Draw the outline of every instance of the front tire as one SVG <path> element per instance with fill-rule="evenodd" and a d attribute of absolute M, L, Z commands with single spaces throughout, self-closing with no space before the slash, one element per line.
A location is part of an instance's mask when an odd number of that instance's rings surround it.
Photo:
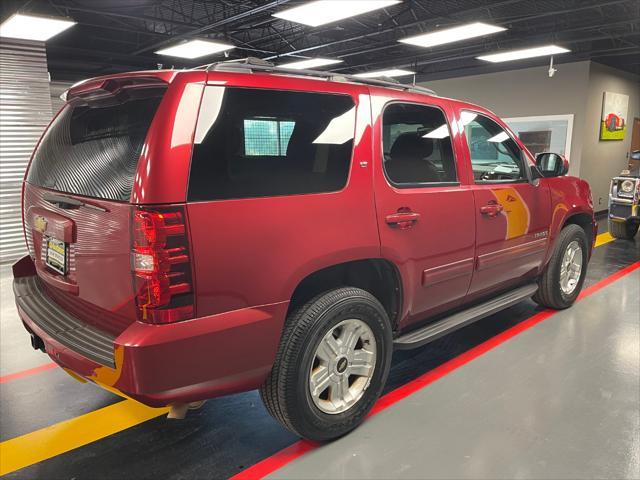
<path fill-rule="evenodd" d="M 555 309 L 565 309 L 571 306 L 577 298 L 582 288 L 586 274 L 588 259 L 588 248 L 587 237 L 583 229 L 576 225 L 571 224 L 563 228 L 557 238 L 553 253 L 550 260 L 538 282 L 539 288 L 533 299 L 540 305 Z"/>
<path fill-rule="evenodd" d="M 629 240 L 633 239 L 637 232 L 639 227 L 638 223 L 628 221 L 620 222 L 609 220 L 609 231 L 612 236 L 616 238 L 621 239 Z"/>
<path fill-rule="evenodd" d="M 270 374 L 260 390 L 261 397 L 269 413 L 285 427 L 301 437 L 316 441 L 327 441 L 344 435 L 358 426 L 380 396 L 389 372 L 392 352 L 392 331 L 388 315 L 378 300 L 369 293 L 358 288 L 344 287 L 321 294 L 293 312 L 287 320 L 275 362 Z"/>

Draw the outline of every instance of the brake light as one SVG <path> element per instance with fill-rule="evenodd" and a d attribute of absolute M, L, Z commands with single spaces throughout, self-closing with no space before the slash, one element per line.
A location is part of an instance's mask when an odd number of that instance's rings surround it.
<path fill-rule="evenodd" d="M 169 323 L 193 318 L 194 314 L 192 277 L 189 247 L 186 225 L 186 217 L 182 207 L 172 207 L 168 208 L 139 209 L 134 212 L 132 227 L 132 263 L 134 288 L 138 310 L 138 319 L 145 322 L 159 324 Z"/>

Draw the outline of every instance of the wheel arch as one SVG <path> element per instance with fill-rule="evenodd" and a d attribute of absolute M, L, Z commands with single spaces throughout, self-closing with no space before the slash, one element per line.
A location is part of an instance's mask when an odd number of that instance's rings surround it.
<path fill-rule="evenodd" d="M 400 313 L 402 306 L 402 283 L 398 268 L 391 261 L 381 258 L 365 258 L 327 266 L 310 273 L 297 284 L 291 295 L 287 315 L 317 295 L 333 289 L 348 286 L 360 288 L 372 294 L 383 306 L 389 316 L 394 332 L 398 329 Z"/>
<path fill-rule="evenodd" d="M 583 229 L 587 238 L 589 247 L 590 253 L 593 248 L 593 244 L 595 235 L 595 227 L 592 215 L 588 213 L 584 212 L 576 212 L 566 217 L 561 229 L 563 229 L 568 225 L 573 224 L 578 226 Z"/>

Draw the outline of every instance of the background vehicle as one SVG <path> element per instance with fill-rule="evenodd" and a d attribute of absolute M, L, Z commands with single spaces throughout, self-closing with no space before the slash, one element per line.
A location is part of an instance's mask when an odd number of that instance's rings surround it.
<path fill-rule="evenodd" d="M 609 230 L 612 236 L 623 239 L 633 239 L 637 232 L 640 224 L 640 151 L 635 151 L 631 153 L 628 169 L 624 170 L 619 176 L 612 179 L 609 196 Z"/>
<path fill-rule="evenodd" d="M 220 64 L 201 70 L 143 72 L 92 79 L 70 89 L 67 104 L 48 128 L 35 152 L 24 185 L 23 215 L 30 254 L 14 266 L 16 302 L 33 344 L 70 371 L 150 405 L 172 405 L 174 409 L 207 398 L 259 387 L 268 411 L 286 427 L 304 437 L 322 441 L 343 435 L 359 424 L 380 395 L 387 376 L 393 348 L 414 348 L 532 296 L 540 305 L 567 309 L 579 295 L 596 232 L 588 183 L 566 175 L 568 162 L 548 152 L 534 159 L 500 119 L 482 107 L 439 97 L 420 88 L 300 71 L 291 76 L 266 65 Z"/>

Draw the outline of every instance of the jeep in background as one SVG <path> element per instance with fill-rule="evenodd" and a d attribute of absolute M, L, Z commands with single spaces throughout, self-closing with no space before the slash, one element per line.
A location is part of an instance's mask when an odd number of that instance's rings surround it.
<path fill-rule="evenodd" d="M 258 388 L 268 411 L 288 429 L 303 437 L 319 441 L 337 438 L 358 426 L 380 396 L 389 371 L 393 349 L 415 348 L 531 297 L 542 306 L 560 309 L 572 306 L 581 291 L 597 231 L 589 184 L 568 174 L 568 161 L 557 154 L 543 153 L 534 158 L 503 121 L 483 107 L 440 97 L 425 88 L 314 71 L 292 71 L 250 61 L 244 63 L 220 63 L 192 70 L 162 70 L 113 75 L 84 81 L 67 91 L 67 102 L 46 130 L 34 152 L 23 185 L 23 223 L 29 254 L 14 265 L 14 291 L 19 314 L 33 342 L 69 373 L 152 406 L 170 406 L 174 415 L 204 399 Z"/>
<path fill-rule="evenodd" d="M 609 195 L 609 231 L 613 237 L 624 239 L 633 239 L 639 229 L 640 221 L 640 151 L 633 151 L 630 156 L 630 161 L 627 169 L 623 170 L 619 176 L 612 178 Z"/>

